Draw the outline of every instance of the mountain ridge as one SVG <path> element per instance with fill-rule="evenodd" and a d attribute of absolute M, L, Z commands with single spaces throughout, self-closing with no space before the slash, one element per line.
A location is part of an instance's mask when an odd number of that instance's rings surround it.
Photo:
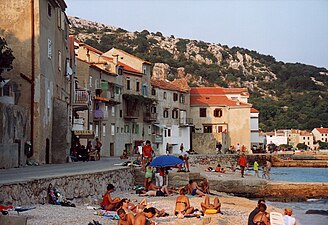
<path fill-rule="evenodd" d="M 154 64 L 153 76 L 161 76 L 170 80 L 179 77 L 186 77 L 190 86 L 211 86 L 234 87 L 244 87 L 248 89 L 251 95 L 250 101 L 260 112 L 260 126 L 262 130 L 269 130 L 283 128 L 290 128 L 311 130 L 315 127 L 328 126 L 328 70 L 326 69 L 300 63 L 286 63 L 276 60 L 273 56 L 261 54 L 253 50 L 237 47 L 230 48 L 226 45 L 215 44 L 197 40 L 192 40 L 181 38 L 175 38 L 172 34 L 169 38 L 164 36 L 159 32 L 153 33 L 146 30 L 139 32 L 129 32 L 123 29 L 74 17 L 69 17 L 71 24 L 70 31 L 80 40 L 101 51 L 105 52 L 113 47 L 121 49 Z"/>

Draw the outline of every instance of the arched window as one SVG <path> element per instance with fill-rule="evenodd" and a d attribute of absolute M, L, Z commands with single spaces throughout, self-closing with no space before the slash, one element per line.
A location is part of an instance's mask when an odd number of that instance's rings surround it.
<path fill-rule="evenodd" d="M 222 109 L 218 109 L 218 108 L 214 110 L 214 117 L 222 117 Z"/>

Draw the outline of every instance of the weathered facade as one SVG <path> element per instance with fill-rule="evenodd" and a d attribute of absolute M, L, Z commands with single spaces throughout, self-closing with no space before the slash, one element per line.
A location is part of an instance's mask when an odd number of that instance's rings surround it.
<path fill-rule="evenodd" d="M 30 133 L 27 139 L 32 144 L 32 154 L 31 158 L 41 163 L 66 162 L 69 145 L 70 135 L 69 116 L 71 112 L 70 105 L 70 76 L 72 73 L 70 66 L 69 42 L 68 37 L 68 21 L 65 13 L 66 5 L 63 0 L 54 1 L 49 0 L 15 1 L 5 0 L 0 3 L 1 14 L 0 19 L 1 35 L 4 36 L 15 57 L 13 64 L 13 70 L 3 74 L 3 77 L 10 80 L 15 92 L 15 99 L 14 104 L 24 107 L 32 116 L 30 120 Z M 52 136 L 61 133 L 64 139 L 58 139 Z M 54 118 L 54 112 L 62 112 Z M 67 122 L 58 124 L 62 119 Z"/>
<path fill-rule="evenodd" d="M 183 142 L 185 152 L 191 149 L 191 139 L 192 121 L 190 117 L 190 99 L 189 92 L 190 88 L 185 79 L 179 79 L 171 82 L 167 80 L 159 79 L 151 79 L 152 91 L 152 97 L 157 98 L 157 105 L 152 107 L 152 112 L 156 113 L 157 119 L 156 124 L 153 124 L 153 135 L 152 142 L 157 145 L 160 154 L 165 154 L 166 152 L 178 154 L 180 153 L 180 146 Z"/>
<path fill-rule="evenodd" d="M 250 112 L 251 104 L 247 103 L 248 93 L 246 89 L 238 88 L 205 87 L 203 88 L 191 88 L 190 95 L 190 114 L 192 117 L 195 128 L 195 132 L 198 135 L 193 135 L 193 149 L 198 152 L 203 153 L 215 153 L 215 146 L 217 142 L 221 142 L 223 146 L 222 148 L 226 150 L 230 146 L 244 145 L 249 151 L 250 147 Z"/>

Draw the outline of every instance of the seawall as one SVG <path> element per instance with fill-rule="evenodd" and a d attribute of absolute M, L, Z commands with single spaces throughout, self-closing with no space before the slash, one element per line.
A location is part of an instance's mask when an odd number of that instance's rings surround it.
<path fill-rule="evenodd" d="M 118 191 L 126 191 L 131 190 L 134 184 L 134 172 L 129 168 L 116 168 L 114 169 L 109 169 L 105 171 L 91 172 L 83 173 L 76 175 L 55 176 L 46 178 L 37 178 L 22 182 L 16 182 L 5 184 L 0 184 L 0 204 L 26 205 L 31 204 L 42 204 L 48 202 L 47 190 L 50 183 L 59 191 L 63 197 L 69 200 L 74 200 L 74 202 L 93 203 L 98 203 L 105 191 L 108 183 L 113 183 Z"/>

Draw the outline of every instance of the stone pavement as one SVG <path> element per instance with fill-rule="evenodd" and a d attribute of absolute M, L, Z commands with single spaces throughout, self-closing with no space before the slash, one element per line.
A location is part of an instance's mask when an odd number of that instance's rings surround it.
<path fill-rule="evenodd" d="M 17 168 L 4 169 L 0 170 L 0 184 L 8 184 L 20 182 L 25 182 L 37 179 L 75 175 L 105 171 L 118 169 L 123 167 L 119 166 L 114 165 L 128 160 L 122 160 L 117 157 L 109 157 L 107 158 L 103 157 L 100 161 L 79 162 L 75 162 L 63 164 L 51 164 L 35 166 L 28 166 Z"/>

